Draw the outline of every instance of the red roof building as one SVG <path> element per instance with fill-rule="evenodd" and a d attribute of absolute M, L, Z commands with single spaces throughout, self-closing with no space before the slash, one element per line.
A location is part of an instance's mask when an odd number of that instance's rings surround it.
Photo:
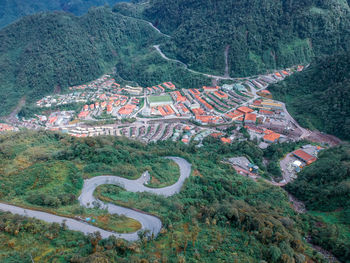
<path fill-rule="evenodd" d="M 317 158 L 316 157 L 311 155 L 300 149 L 299 149 L 293 152 L 293 154 L 294 156 L 303 161 L 308 165 L 309 165 L 317 160 Z"/>

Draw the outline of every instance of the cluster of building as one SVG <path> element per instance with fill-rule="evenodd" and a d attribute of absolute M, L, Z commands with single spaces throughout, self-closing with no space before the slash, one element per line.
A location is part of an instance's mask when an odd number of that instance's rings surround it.
<path fill-rule="evenodd" d="M 90 127 L 74 127 L 69 129 L 65 128 L 61 131 L 75 137 L 90 137 L 106 135 L 118 136 L 122 136 L 148 143 L 153 142 L 169 140 L 176 141 L 180 141 L 188 145 L 192 139 L 197 142 L 201 143 L 203 139 L 218 132 L 214 130 L 182 123 L 174 122 L 167 123 L 159 122 L 150 124 L 146 124 L 134 123 L 127 126 L 124 125 L 120 126 L 111 125 Z"/>
<path fill-rule="evenodd" d="M 234 134 L 226 134 L 212 131 L 209 127 L 236 124 L 240 127 L 245 127 L 249 134 L 251 139 L 258 139 L 262 148 L 267 147 L 269 143 L 282 142 L 289 138 L 277 128 L 284 127 L 293 128 L 284 111 L 284 105 L 278 101 L 274 101 L 271 94 L 266 88 L 271 84 L 282 80 L 297 70 L 303 70 L 302 65 L 296 68 L 283 70 L 257 77 L 219 86 L 204 86 L 200 88 L 184 89 L 178 89 L 172 82 L 166 82 L 153 86 L 144 88 L 118 84 L 110 75 L 105 75 L 89 84 L 70 87 L 71 93 L 44 97 L 36 103 L 38 107 L 47 108 L 74 103 L 82 103 L 81 111 L 47 111 L 50 115 L 36 115 L 36 118 L 22 121 L 26 124 L 53 129 L 64 129 L 70 134 L 78 137 L 106 135 L 124 136 L 139 139 L 146 142 L 171 139 L 188 143 L 192 140 L 200 142 L 206 137 L 210 135 L 218 137 L 223 143 L 230 143 L 240 136 L 235 133 L 241 130 L 237 128 Z M 127 124 L 127 127 L 120 128 L 116 126 L 110 127 L 92 127 L 84 128 L 84 120 L 94 121 L 110 119 L 115 120 L 129 119 L 134 118 L 137 124 Z M 165 122 L 180 122 L 193 123 L 185 129 L 183 125 Z M 148 124 L 149 120 L 157 121 L 156 125 Z"/>
<path fill-rule="evenodd" d="M 146 87 L 145 90 L 145 95 L 159 94 L 163 93 L 167 90 L 175 90 L 176 88 L 176 86 L 171 82 L 164 82 L 164 83 L 150 87 Z"/>
<path fill-rule="evenodd" d="M 18 130 L 17 128 L 10 125 L 4 123 L 0 123 L 0 133 L 8 132 L 12 131 L 16 131 Z"/>

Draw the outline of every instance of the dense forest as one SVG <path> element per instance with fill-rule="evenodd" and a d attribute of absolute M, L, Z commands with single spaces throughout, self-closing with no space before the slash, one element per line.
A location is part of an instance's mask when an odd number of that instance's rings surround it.
<path fill-rule="evenodd" d="M 349 262 L 350 258 L 349 242 L 350 242 L 350 182 L 350 145 L 342 145 L 321 152 L 319 156 L 319 160 L 314 164 L 306 168 L 299 174 L 297 179 L 286 187 L 286 189 L 306 204 L 307 209 L 311 210 L 310 213 L 316 216 L 315 222 L 318 222 L 313 230 L 313 238 L 315 243 L 324 247 L 332 252 L 345 262 Z"/>
<path fill-rule="evenodd" d="M 7 25 L 24 16 L 44 11 L 57 11 L 61 10 L 63 11 L 70 12 L 76 15 L 81 15 L 87 12 L 90 7 L 97 6 L 101 6 L 105 4 L 113 5 L 122 0 L 44 0 L 46 1 L 38 0 L 0 0 L 0 28 L 4 27 Z M 127 2 L 129 0 L 123 0 L 123 2 Z"/>
<path fill-rule="evenodd" d="M 288 78 L 284 81 L 269 88 L 273 93 L 276 98 L 286 102 L 288 109 L 302 126 L 313 129 L 317 129 L 337 136 L 346 140 L 350 140 L 350 53 L 340 53 L 340 54 L 327 57 L 318 58 L 309 68 L 302 72 L 294 75 Z"/>
<path fill-rule="evenodd" d="M 200 71 L 224 74 L 224 50 L 229 45 L 229 57 L 230 75 L 235 76 L 244 76 L 264 72 L 268 69 L 279 68 L 310 61 L 312 57 L 327 54 L 342 50 L 350 51 L 350 9 L 348 3 L 343 0 L 336 1 L 328 0 L 281 0 L 277 1 L 267 0 L 220 0 L 216 1 L 206 0 L 189 1 L 185 0 L 170 1 L 166 0 L 153 0 L 148 8 L 143 11 L 143 16 L 154 23 L 160 30 L 173 36 L 163 48 L 170 57 L 174 57 L 188 64 L 190 68 Z"/>
<path fill-rule="evenodd" d="M 220 260 L 228 262 L 294 262 L 302 263 L 307 259 L 323 262 L 321 258 L 303 239 L 312 229 L 307 216 L 294 212 L 284 191 L 263 181 L 257 182 L 239 175 L 228 165 L 221 162 L 223 158 L 233 156 L 246 156 L 260 165 L 262 170 L 267 169 L 262 165 L 263 152 L 251 142 L 237 142 L 231 145 L 224 145 L 219 140 L 212 138 L 205 140 L 203 148 L 168 142 L 146 145 L 121 138 L 104 137 L 79 139 L 60 134 L 47 132 L 22 132 L 15 134 L 0 135 L 0 170 L 1 200 L 60 214 L 87 215 L 107 217 L 101 209 L 97 211 L 80 207 L 76 198 L 82 183 L 82 179 L 101 174 L 116 174 L 130 178 L 134 178 L 147 168 L 160 181 L 171 182 L 175 171 L 162 162 L 162 156 L 180 156 L 188 160 L 192 165 L 192 175 L 186 182 L 181 192 L 174 196 L 167 198 L 146 193 L 129 193 L 117 187 L 112 186 L 99 188 L 97 193 L 103 200 L 134 207 L 159 216 L 165 226 L 159 237 L 153 240 L 144 239 L 134 244 L 112 238 L 102 240 L 97 234 L 85 237 L 78 233 L 74 233 L 57 224 L 49 225 L 33 220 L 0 212 L 0 262 L 28 261 L 31 256 L 39 262 L 53 261 L 66 262 L 105 262 L 109 261 L 126 262 L 152 262 L 164 260 L 168 262 L 211 262 Z M 133 225 L 126 217 L 111 218 L 107 227 L 122 226 L 126 223 Z"/>

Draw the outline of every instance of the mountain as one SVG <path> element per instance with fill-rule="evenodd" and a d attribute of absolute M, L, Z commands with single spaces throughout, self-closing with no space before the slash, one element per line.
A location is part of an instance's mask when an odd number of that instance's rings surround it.
<path fill-rule="evenodd" d="M 92 10 L 86 15 L 79 17 L 64 12 L 42 13 L 26 17 L 0 31 L 0 103 L 2 107 L 0 112 L 3 114 L 7 112 L 24 96 L 31 101 L 45 94 L 53 93 L 55 89 L 58 90 L 66 88 L 70 85 L 80 84 L 94 79 L 111 70 L 121 57 L 128 59 L 128 54 L 134 50 L 140 51 L 159 41 L 160 37 L 157 31 L 144 22 L 114 13 L 108 8 L 100 7 Z"/>
<path fill-rule="evenodd" d="M 167 55 L 188 64 L 191 69 L 223 75 L 225 71 L 225 62 L 224 52 L 228 47 L 228 55 L 229 75 L 234 76 L 245 76 L 264 72 L 268 69 L 282 68 L 309 61 L 314 57 L 323 54 L 331 54 L 338 50 L 350 51 L 350 9 L 347 0 L 258 0 L 219 0 L 215 1 L 205 0 L 153 0 L 148 7 L 142 11 L 142 15 L 149 20 L 162 31 L 173 36 L 162 48 Z"/>
<path fill-rule="evenodd" d="M 269 88 L 277 99 L 286 101 L 288 109 L 302 126 L 326 132 L 347 140 L 350 140 L 350 53 L 342 53 L 332 56 L 319 58 L 311 64 L 311 66 L 302 72 L 288 78 L 284 82 L 274 85 Z"/>
<path fill-rule="evenodd" d="M 105 4 L 112 5 L 122 0 L 48 0 L 44 1 L 38 0 L 0 0 L 0 28 L 4 27 L 9 24 L 13 22 L 21 17 L 43 11 L 49 11 L 60 10 L 73 13 L 77 15 L 81 15 L 87 12 L 90 7 L 95 6 L 101 6 Z"/>

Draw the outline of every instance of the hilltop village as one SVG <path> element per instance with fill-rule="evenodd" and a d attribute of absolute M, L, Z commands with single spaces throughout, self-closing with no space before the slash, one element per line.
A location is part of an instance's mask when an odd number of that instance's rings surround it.
<path fill-rule="evenodd" d="M 230 84 L 224 84 L 220 86 L 206 86 L 188 89 L 178 87 L 171 82 L 166 82 L 147 87 L 135 87 L 118 84 L 112 76 L 107 74 L 87 84 L 70 87 L 67 93 L 47 96 L 36 102 L 36 106 L 42 113 L 29 118 L 18 118 L 14 127 L 8 125 L 8 129 L 22 128 L 58 130 L 76 137 L 82 137 L 106 135 L 123 136 L 146 142 L 152 142 L 169 140 L 178 141 L 188 144 L 192 141 L 197 142 L 199 147 L 204 138 L 211 136 L 219 138 L 224 143 L 230 143 L 234 140 L 256 140 L 261 148 L 266 148 L 271 143 L 297 140 L 303 136 L 303 130 L 288 113 L 283 103 L 273 100 L 272 94 L 267 90 L 269 85 L 275 83 L 296 72 L 304 70 L 302 65 L 278 71 L 268 74 L 236 81 Z M 80 110 L 69 110 L 72 105 Z M 56 110 L 61 107 L 66 110 Z"/>

